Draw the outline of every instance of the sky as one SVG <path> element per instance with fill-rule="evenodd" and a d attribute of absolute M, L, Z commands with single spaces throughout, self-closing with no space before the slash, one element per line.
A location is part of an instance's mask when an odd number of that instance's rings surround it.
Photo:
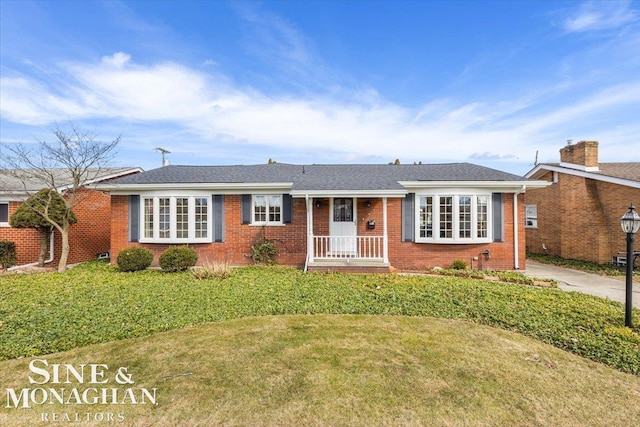
<path fill-rule="evenodd" d="M 260 164 L 272 159 L 282 163 L 388 163 L 397 159 L 402 163 L 471 162 L 524 176 L 538 162 L 559 162 L 559 151 L 568 141 L 599 140 L 601 162 L 640 161 L 640 2 L 634 1 L 224 1 L 46 1 L 1 0 L 0 5 L 0 145 L 53 141 L 53 128 L 69 129 L 71 124 L 105 142 L 121 136 L 115 165 L 154 169 L 163 163 L 158 147 L 168 150 L 171 165 Z"/>

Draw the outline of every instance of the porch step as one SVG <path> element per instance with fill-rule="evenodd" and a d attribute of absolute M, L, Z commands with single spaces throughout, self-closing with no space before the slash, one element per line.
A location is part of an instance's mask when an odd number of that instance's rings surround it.
<path fill-rule="evenodd" d="M 310 272 L 333 272 L 356 273 L 389 273 L 391 268 L 390 264 L 382 261 L 345 259 L 338 260 L 319 260 L 308 264 L 307 269 Z"/>

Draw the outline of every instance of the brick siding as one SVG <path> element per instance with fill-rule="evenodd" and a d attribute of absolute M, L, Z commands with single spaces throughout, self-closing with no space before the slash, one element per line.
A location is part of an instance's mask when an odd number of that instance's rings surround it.
<path fill-rule="evenodd" d="M 79 203 L 74 209 L 78 222 L 70 227 L 69 236 L 71 246 L 68 260 L 69 264 L 95 259 L 97 254 L 110 251 L 110 196 L 94 190 L 80 190 L 77 195 Z M 9 227 L 0 227 L 0 240 L 12 241 L 16 244 L 17 258 L 17 266 L 38 261 L 40 250 L 40 234 L 34 229 L 20 229 Z M 54 237 L 54 256 L 53 265 L 57 265 L 61 251 L 61 235 L 55 230 Z M 17 210 L 22 202 L 9 202 L 9 218 Z"/>
<path fill-rule="evenodd" d="M 577 176 L 565 173 L 557 172 L 557 181 L 547 188 L 528 191 L 525 198 L 526 205 L 537 205 L 538 221 L 536 228 L 528 228 L 526 240 L 527 250 L 533 253 L 546 253 L 570 259 L 576 259 L 608 264 L 618 253 L 626 250 L 625 235 L 620 226 L 620 220 L 631 202 L 640 200 L 640 189 Z M 574 145 L 568 145 L 560 150 L 561 161 L 581 166 L 598 167 L 598 141 L 582 141 Z M 553 183 L 553 172 L 548 172 L 540 178 Z"/>
<path fill-rule="evenodd" d="M 544 253 L 543 244 L 547 247 L 547 253 L 565 258 L 591 261 L 601 263 L 612 262 L 612 257 L 626 250 L 625 235 L 620 226 L 620 219 L 627 210 L 630 202 L 640 200 L 640 189 L 559 173 L 557 182 L 544 189 L 532 190 L 526 193 L 526 204 L 538 205 L 538 227 L 527 229 L 527 249 L 533 253 Z"/>
<path fill-rule="evenodd" d="M 513 227 L 513 196 L 505 193 L 504 208 L 504 242 L 494 242 L 485 244 L 457 245 L 402 242 L 401 229 L 402 198 L 388 198 L 388 220 L 389 256 L 391 265 L 401 270 L 413 270 L 436 266 L 449 267 L 454 260 L 462 259 L 471 265 L 473 257 L 478 257 L 478 261 L 473 261 L 474 268 L 509 270 L 514 268 Z M 250 257 L 250 246 L 264 229 L 267 238 L 276 240 L 279 251 L 277 260 L 279 264 L 303 267 L 306 259 L 306 208 L 304 199 L 293 199 L 293 222 L 282 226 L 258 227 L 241 223 L 241 195 L 225 195 L 225 242 L 201 244 L 188 244 L 198 252 L 200 262 L 209 261 L 228 262 L 233 265 L 245 265 L 253 263 Z M 158 265 L 159 255 L 171 245 L 128 242 L 129 209 L 128 196 L 113 196 L 111 203 L 111 245 L 112 263 L 116 263 L 117 254 L 126 247 L 141 246 L 150 249 L 154 254 L 154 266 Z M 383 234 L 383 204 L 381 198 L 360 198 L 357 203 L 358 235 L 369 235 L 374 236 Z M 329 235 L 330 199 L 317 199 L 321 201 L 320 207 L 313 206 L 314 227 L 314 235 Z M 519 268 L 525 269 L 524 198 L 519 196 Z M 372 230 L 367 228 L 367 220 L 375 220 L 376 228 Z M 490 251 L 490 259 L 485 259 L 481 253 L 486 250 Z M 371 207 L 366 206 L 367 201 L 371 201 Z"/>

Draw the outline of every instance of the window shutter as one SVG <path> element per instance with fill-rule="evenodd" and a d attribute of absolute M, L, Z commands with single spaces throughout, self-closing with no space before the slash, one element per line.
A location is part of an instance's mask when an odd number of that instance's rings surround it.
<path fill-rule="evenodd" d="M 250 194 L 243 194 L 241 197 L 241 208 L 242 224 L 251 224 L 251 208 L 252 198 Z"/>
<path fill-rule="evenodd" d="M 493 242 L 500 242 L 504 241 L 504 193 L 492 193 L 492 209 L 493 231 Z"/>
<path fill-rule="evenodd" d="M 212 212 L 213 216 L 212 220 L 213 224 L 212 238 L 213 242 L 224 242 L 224 195 L 212 195 L 213 205 L 213 210 Z"/>
<path fill-rule="evenodd" d="M 138 242 L 140 233 L 140 195 L 129 195 L 129 242 Z"/>
<path fill-rule="evenodd" d="M 411 242 L 415 241 L 415 193 L 408 193 L 405 197 L 402 204 L 402 242 Z"/>
<path fill-rule="evenodd" d="M 293 209 L 292 196 L 288 194 L 283 194 L 282 198 L 283 218 L 283 223 L 288 224 L 292 223 L 293 213 Z"/>

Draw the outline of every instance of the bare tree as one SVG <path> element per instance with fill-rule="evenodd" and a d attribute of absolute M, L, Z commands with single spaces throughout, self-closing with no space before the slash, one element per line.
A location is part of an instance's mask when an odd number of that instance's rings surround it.
<path fill-rule="evenodd" d="M 30 194 L 34 186 L 39 189 L 44 188 L 61 193 L 66 208 L 60 217 L 55 217 L 49 214 L 50 202 L 31 206 L 49 223 L 59 231 L 62 241 L 62 249 L 58 267 L 59 272 L 65 272 L 70 249 L 69 229 L 73 221 L 73 208 L 82 201 L 81 190 L 88 184 L 100 176 L 113 160 L 115 149 L 121 138 L 121 135 L 110 142 L 104 143 L 97 140 L 94 134 L 81 131 L 73 123 L 69 123 L 69 131 L 62 130 L 58 125 L 52 131 L 55 137 L 53 142 L 41 141 L 35 145 L 18 144 L 5 147 L 0 155 L 0 169 L 20 181 L 24 188 L 25 193 Z"/>

